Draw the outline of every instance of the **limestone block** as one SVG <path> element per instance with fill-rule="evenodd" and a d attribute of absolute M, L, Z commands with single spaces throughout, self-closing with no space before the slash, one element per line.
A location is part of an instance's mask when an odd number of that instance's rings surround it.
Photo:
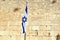
<path fill-rule="evenodd" d="M 20 31 L 9 31 L 9 35 L 20 35 L 21 34 Z"/>
<path fill-rule="evenodd" d="M 9 35 L 9 31 L 0 31 L 0 35 Z"/>

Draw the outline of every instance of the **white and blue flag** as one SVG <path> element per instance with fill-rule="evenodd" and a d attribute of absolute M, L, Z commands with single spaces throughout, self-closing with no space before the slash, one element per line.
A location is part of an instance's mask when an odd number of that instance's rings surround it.
<path fill-rule="evenodd" d="M 22 18 L 22 25 L 23 33 L 26 33 L 26 25 L 28 13 L 28 9 L 27 4 L 24 12 L 24 16 Z"/>

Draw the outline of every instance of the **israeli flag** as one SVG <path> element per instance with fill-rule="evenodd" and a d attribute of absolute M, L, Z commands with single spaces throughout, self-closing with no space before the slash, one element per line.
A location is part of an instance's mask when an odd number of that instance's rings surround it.
<path fill-rule="evenodd" d="M 22 25 L 23 33 L 27 32 L 26 31 L 26 25 L 28 13 L 28 11 L 27 4 L 24 12 L 24 16 L 22 18 Z"/>

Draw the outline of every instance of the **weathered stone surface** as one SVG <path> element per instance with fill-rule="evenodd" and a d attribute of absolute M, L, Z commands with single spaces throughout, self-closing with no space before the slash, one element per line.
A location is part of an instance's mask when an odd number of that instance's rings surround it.
<path fill-rule="evenodd" d="M 21 26 L 22 21 L 22 17 L 24 14 L 25 7 L 26 5 L 26 1 L 28 1 L 28 20 L 26 28 L 26 40 L 56 40 L 56 35 L 59 34 L 60 34 L 60 0 L 0 0 L 0 40 L 24 40 L 24 34 L 22 32 L 22 24 Z M 34 27 L 35 26 L 37 27 Z"/>

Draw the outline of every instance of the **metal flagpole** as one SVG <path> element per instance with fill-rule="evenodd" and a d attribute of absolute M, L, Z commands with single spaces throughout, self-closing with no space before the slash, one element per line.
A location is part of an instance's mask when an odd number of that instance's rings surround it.
<path fill-rule="evenodd" d="M 26 32 L 24 35 L 24 40 L 26 40 Z"/>

